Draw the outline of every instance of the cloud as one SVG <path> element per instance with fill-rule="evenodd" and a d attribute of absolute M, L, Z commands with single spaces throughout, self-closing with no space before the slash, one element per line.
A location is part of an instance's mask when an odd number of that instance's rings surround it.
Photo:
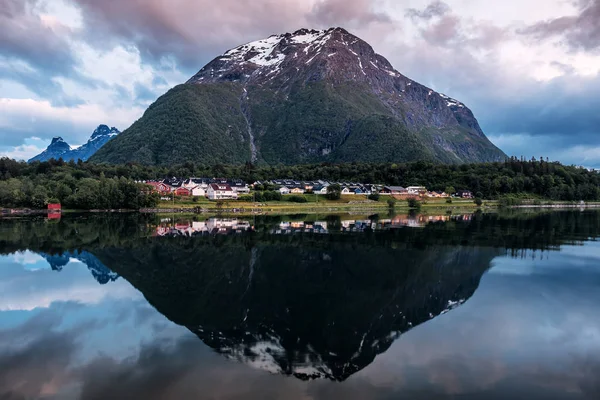
<path fill-rule="evenodd" d="M 86 104 L 73 107 L 63 107 L 53 106 L 48 100 L 18 99 L 0 99 L 0 141 L 3 146 L 21 146 L 27 138 L 36 137 L 47 140 L 56 136 L 61 136 L 67 141 L 75 144 L 84 142 L 101 122 L 119 127 L 128 126 L 128 123 L 141 115 L 143 108 L 122 108 L 116 112 L 103 108 L 97 104 Z"/>
<path fill-rule="evenodd" d="M 313 7 L 308 15 L 308 21 L 321 26 L 329 27 L 333 26 L 358 27 L 367 28 L 364 26 L 373 23 L 391 23 L 392 19 L 387 14 L 373 10 L 374 2 L 369 0 L 319 0 Z"/>
<path fill-rule="evenodd" d="M 430 20 L 436 17 L 441 17 L 449 13 L 451 10 L 449 5 L 442 1 L 437 0 L 429 4 L 425 9 L 421 10 L 413 8 L 406 9 L 406 16 L 412 19 L 419 19 Z"/>
<path fill-rule="evenodd" d="M 103 1 L 87 0 L 73 0 L 81 8 L 86 28 L 85 34 L 88 42 L 99 48 L 113 46 L 117 43 L 127 43 L 136 47 L 145 61 L 157 64 L 161 59 L 173 57 L 181 67 L 192 73 L 200 69 L 201 65 L 227 49 L 252 40 L 288 30 L 302 22 L 303 15 L 310 10 L 311 1 L 286 1 L 268 0 L 245 2 L 242 6 L 237 0 L 224 0 L 217 2 L 206 0 L 193 1 L 179 0 L 107 0 Z"/>
<path fill-rule="evenodd" d="M 44 269 L 31 270 L 17 263 L 2 265 L 0 272 L 0 311 L 31 310 L 38 308 L 47 308 L 58 302 L 76 302 L 82 304 L 96 304 L 109 299 L 137 299 L 141 296 L 137 290 L 133 289 L 129 283 L 121 279 L 106 285 L 100 285 L 94 278 L 86 265 L 82 263 L 70 263 L 65 266 L 65 271 L 52 271 L 49 265 Z"/>
<path fill-rule="evenodd" d="M 74 57 L 69 50 L 70 48 L 67 41 L 68 29 L 58 24 L 51 24 L 46 20 L 42 19 L 34 10 L 39 2 L 35 0 L 3 0 L 0 4 L 0 46 L 1 52 L 4 57 L 21 60 L 32 68 L 56 74 L 68 74 L 75 63 Z"/>
<path fill-rule="evenodd" d="M 579 0 L 579 14 L 571 16 L 564 16 L 539 22 L 524 29 L 520 32 L 530 35 L 539 40 L 543 40 L 558 37 L 573 50 L 600 50 L 600 0 Z"/>

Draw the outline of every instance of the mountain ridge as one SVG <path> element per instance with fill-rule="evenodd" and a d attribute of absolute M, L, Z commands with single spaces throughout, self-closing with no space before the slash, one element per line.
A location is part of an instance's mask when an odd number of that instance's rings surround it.
<path fill-rule="evenodd" d="M 116 128 L 101 124 L 96 128 L 87 142 L 79 147 L 73 148 L 65 142 L 63 138 L 59 136 L 52 139 L 51 143 L 43 152 L 28 160 L 29 163 L 36 161 L 47 161 L 53 158 L 57 159 L 61 158 L 65 161 L 78 160 L 87 161 L 90 157 L 110 140 L 116 136 L 121 132 Z"/>
<path fill-rule="evenodd" d="M 271 164 L 358 161 L 396 162 L 421 160 L 456 163 L 502 160 L 507 156 L 487 139 L 472 112 L 461 102 L 424 86 L 402 75 L 382 56 L 376 53 L 368 43 L 339 27 L 320 31 L 304 29 L 244 44 L 227 51 L 207 64 L 184 84 L 174 87 L 149 107 L 142 117 L 113 142 L 97 153 L 91 161 L 118 163 L 131 161 L 159 165 L 193 161 L 209 163 L 232 163 L 257 162 Z"/>

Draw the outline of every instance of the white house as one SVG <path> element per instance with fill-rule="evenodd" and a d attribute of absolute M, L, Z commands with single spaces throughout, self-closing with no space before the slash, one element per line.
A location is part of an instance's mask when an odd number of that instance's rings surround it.
<path fill-rule="evenodd" d="M 197 197 L 201 197 L 206 196 L 206 190 L 201 186 L 196 186 L 191 189 L 192 196 Z"/>
<path fill-rule="evenodd" d="M 327 186 L 314 186 L 312 190 L 313 190 L 313 193 L 321 195 L 326 195 L 327 193 Z"/>
<path fill-rule="evenodd" d="M 212 200 L 229 199 L 238 199 L 238 194 L 227 184 L 223 184 L 211 183 L 208 187 L 206 194 L 208 198 Z"/>
<path fill-rule="evenodd" d="M 420 195 L 425 194 L 427 190 L 425 187 L 421 186 L 410 186 L 408 187 L 407 188 L 408 194 L 413 195 Z"/>
<path fill-rule="evenodd" d="M 234 182 L 229 184 L 233 191 L 234 191 L 238 194 L 248 194 L 250 193 L 250 189 L 248 185 L 244 183 L 240 182 Z"/>
<path fill-rule="evenodd" d="M 279 192 L 283 195 L 286 195 L 290 193 L 290 189 L 285 186 L 283 186 L 279 188 Z"/>

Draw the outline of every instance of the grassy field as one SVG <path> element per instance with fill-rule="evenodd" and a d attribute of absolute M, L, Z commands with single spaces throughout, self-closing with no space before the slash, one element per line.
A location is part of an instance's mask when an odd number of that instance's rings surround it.
<path fill-rule="evenodd" d="M 157 208 L 162 209 L 188 209 L 193 210 L 199 207 L 202 211 L 211 212 L 238 210 L 244 210 L 244 212 L 267 212 L 271 213 L 304 212 L 356 211 L 365 210 L 377 212 L 389 211 L 388 201 L 391 196 L 380 196 L 378 201 L 367 200 L 366 196 L 349 195 L 343 196 L 338 200 L 329 200 L 323 195 L 305 195 L 307 203 L 298 203 L 287 201 L 288 195 L 281 201 L 273 201 L 257 203 L 232 200 L 225 200 L 220 203 L 202 197 L 195 200 L 188 198 L 177 198 L 173 201 L 162 201 Z M 430 199 L 421 202 L 420 211 L 424 213 L 458 209 L 472 212 L 478 208 L 472 200 L 454 199 L 451 204 L 446 203 L 446 199 Z M 407 201 L 397 200 L 394 209 L 399 210 L 409 210 L 410 208 Z M 492 201 L 485 201 L 482 208 L 496 207 L 498 202 Z"/>

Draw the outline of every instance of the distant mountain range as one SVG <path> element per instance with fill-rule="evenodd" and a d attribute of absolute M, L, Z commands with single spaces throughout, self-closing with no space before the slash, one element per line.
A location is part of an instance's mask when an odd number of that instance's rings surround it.
<path fill-rule="evenodd" d="M 237 47 L 214 59 L 184 84 L 174 87 L 150 106 L 139 120 L 94 155 L 90 161 L 116 163 L 135 162 L 152 165 L 171 165 L 189 161 L 207 164 L 253 162 L 267 164 L 291 164 L 325 162 L 401 162 L 422 160 L 446 163 L 484 162 L 504 160 L 506 155 L 487 139 L 470 109 L 461 102 L 422 85 L 404 76 L 366 42 L 339 27 L 325 30 L 302 29 L 295 32 L 276 35 Z"/>
<path fill-rule="evenodd" d="M 65 161 L 77 161 L 80 159 L 85 162 L 102 147 L 121 132 L 115 127 L 110 128 L 106 125 L 99 125 L 94 131 L 88 141 L 83 145 L 76 148 L 73 148 L 60 137 L 53 138 L 51 144 L 40 154 L 28 160 L 28 162 L 41 161 L 47 161 L 53 158 L 57 159 L 61 158 Z"/>
<path fill-rule="evenodd" d="M 85 264 L 98 283 L 103 284 L 116 280 L 119 276 L 109 269 L 92 254 L 86 251 L 78 251 L 76 250 L 71 252 L 64 252 L 56 255 L 52 255 L 47 253 L 38 253 L 43 257 L 44 257 L 51 267 L 51 270 L 60 271 L 69 263 L 72 258 L 80 261 Z"/>

